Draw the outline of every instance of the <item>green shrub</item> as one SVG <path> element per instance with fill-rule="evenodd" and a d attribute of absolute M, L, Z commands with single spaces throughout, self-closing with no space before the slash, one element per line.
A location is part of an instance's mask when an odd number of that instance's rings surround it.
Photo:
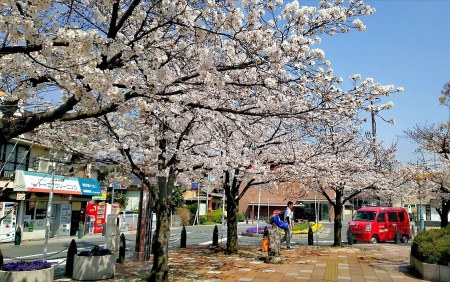
<path fill-rule="evenodd" d="M 292 232 L 293 231 L 308 230 L 309 228 L 309 223 L 300 223 L 302 224 L 298 224 L 294 225 Z"/>
<path fill-rule="evenodd" d="M 245 215 L 242 213 L 238 212 L 237 214 L 237 218 L 238 222 L 242 222 L 245 221 Z"/>
<path fill-rule="evenodd" d="M 414 239 L 411 248 L 411 254 L 416 258 L 425 263 L 444 265 L 448 265 L 450 262 L 450 226 L 444 228 L 438 229 L 433 229 L 425 231 L 419 232 L 417 236 Z"/>

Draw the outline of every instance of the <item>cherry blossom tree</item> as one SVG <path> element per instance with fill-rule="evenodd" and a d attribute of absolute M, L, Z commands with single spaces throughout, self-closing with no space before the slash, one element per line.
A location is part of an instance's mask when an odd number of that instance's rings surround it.
<path fill-rule="evenodd" d="M 319 134 L 316 138 L 315 157 L 304 163 L 298 163 L 298 169 L 303 172 L 306 181 L 310 181 L 311 188 L 322 194 L 332 206 L 334 210 L 334 246 L 341 246 L 342 215 L 345 203 L 356 196 L 368 190 L 373 190 L 379 193 L 388 190 L 388 183 L 386 175 L 388 175 L 395 164 L 395 147 L 385 149 L 380 143 L 374 144 L 372 140 L 367 140 L 361 133 L 357 126 L 355 120 L 348 119 L 346 120 L 342 119 L 333 123 L 323 124 Z M 329 190 L 333 191 L 334 197 L 330 195 Z"/>
<path fill-rule="evenodd" d="M 155 2 L 133 1 L 48 1 L 30 2 L 10 0 L 2 6 L 0 24 L 2 40 L 0 63 L 2 67 L 2 114 L 2 137 L 6 139 L 54 120 L 52 136 L 42 127 L 42 135 L 60 144 L 72 144 L 71 151 L 85 152 L 86 158 L 122 164 L 147 184 L 150 177 L 157 177 L 157 189 L 151 192 L 158 212 L 157 235 L 155 243 L 155 257 L 150 280 L 168 281 L 168 204 L 174 183 L 188 179 L 187 172 L 195 167 L 224 172 L 224 188 L 230 201 L 228 211 L 237 211 L 239 186 L 250 164 L 262 175 L 267 165 L 285 163 L 288 146 L 298 140 L 297 131 L 316 124 L 332 124 L 337 120 L 356 115 L 368 99 L 390 94 L 393 86 L 384 86 L 367 79 L 348 92 L 339 88 L 343 78 L 335 77 L 323 50 L 316 48 L 321 36 L 348 32 L 353 28 L 364 30 L 365 26 L 357 17 L 371 14 L 375 10 L 360 1 L 350 1 L 348 8 L 340 1 L 320 1 L 319 8 L 302 6 L 296 1 L 285 5 L 280 1 L 159 1 Z M 56 90 L 61 99 L 56 106 L 48 103 L 46 92 Z M 236 252 L 235 235 L 227 243 L 230 252 Z M 86 119 L 90 121 L 64 124 L 58 122 Z M 246 186 L 258 182 L 251 177 Z"/>
<path fill-rule="evenodd" d="M 320 41 L 319 34 L 347 33 L 352 27 L 362 31 L 366 28 L 357 17 L 375 12 L 361 1 L 351 1 L 349 7 L 343 6 L 342 1 L 321 1 L 319 7 L 302 7 L 295 1 L 284 6 L 281 1 L 212 2 L 208 1 L 166 1 L 148 2 L 135 0 L 67 1 L 17 1 L 7 0 L 0 7 L 0 33 L 1 97 L 0 141 L 4 143 L 13 137 L 32 130 L 41 124 L 57 120 L 66 121 L 100 116 L 120 108 L 123 103 L 136 97 L 147 97 L 156 101 L 162 99 L 197 107 L 226 111 L 237 111 L 235 101 L 242 101 L 242 95 L 255 97 L 249 105 L 238 110 L 244 112 L 258 112 L 262 107 L 285 114 L 294 114 L 303 109 L 301 105 L 290 106 L 290 101 L 318 86 L 313 80 L 340 80 L 329 75 L 333 72 L 318 66 L 329 67 L 329 61 L 321 62 L 325 52 L 312 46 Z M 281 82 L 292 83 L 290 91 L 297 94 L 286 95 L 287 89 L 277 87 Z M 267 103 L 278 99 L 282 104 Z M 281 100 L 276 96 L 281 93 L 285 97 Z M 197 96 L 198 91 L 209 94 Z M 233 70 L 246 70 L 244 74 Z"/>
<path fill-rule="evenodd" d="M 449 144 L 450 140 L 450 122 L 446 122 L 441 124 L 417 125 L 414 128 L 404 131 L 405 135 L 417 144 L 417 148 L 416 151 L 422 153 L 423 157 L 422 163 L 427 163 L 426 156 L 432 155 L 438 158 L 438 162 L 434 163 L 438 166 L 433 168 L 432 175 L 424 174 L 430 176 L 423 179 L 418 173 L 418 177 L 422 179 L 435 184 L 430 186 L 429 194 L 435 197 L 434 202 L 439 202 L 436 206 L 436 210 L 440 216 L 441 220 L 441 227 L 447 226 L 449 221 L 448 217 L 450 210 L 450 192 L 448 184 L 448 163 L 450 159 L 450 148 Z M 441 97 L 439 99 L 440 104 L 450 107 L 448 99 L 450 94 L 450 83 L 446 83 L 441 93 Z"/>

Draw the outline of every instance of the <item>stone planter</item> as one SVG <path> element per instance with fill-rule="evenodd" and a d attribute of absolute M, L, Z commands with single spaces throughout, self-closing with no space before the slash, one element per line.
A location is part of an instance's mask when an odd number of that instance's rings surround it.
<path fill-rule="evenodd" d="M 419 260 L 413 256 L 411 254 L 410 256 L 410 264 L 411 268 L 415 270 L 420 274 L 423 279 L 433 281 L 446 282 L 450 282 L 450 266 L 448 266 L 433 264 L 424 263 Z"/>
<path fill-rule="evenodd" d="M 0 281 L 10 282 L 14 281 L 27 282 L 44 282 L 53 281 L 54 279 L 54 269 L 53 267 L 45 269 L 30 271 L 0 271 Z"/>
<path fill-rule="evenodd" d="M 72 278 L 76 280 L 87 281 L 93 281 L 112 278 L 115 274 L 115 265 L 116 261 L 115 254 L 109 254 L 111 255 L 97 256 L 80 256 L 76 255 L 74 256 L 73 273 Z"/>

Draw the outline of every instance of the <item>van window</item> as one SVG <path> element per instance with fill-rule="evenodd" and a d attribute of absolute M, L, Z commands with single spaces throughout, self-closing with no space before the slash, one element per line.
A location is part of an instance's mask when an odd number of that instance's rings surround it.
<path fill-rule="evenodd" d="M 395 212 L 388 212 L 388 216 L 389 222 L 398 222 L 398 220 L 397 213 Z"/>
<path fill-rule="evenodd" d="M 399 212 L 398 216 L 399 214 L 399 221 L 401 222 L 405 221 L 405 217 L 403 212 Z"/>
<path fill-rule="evenodd" d="M 379 222 L 386 222 L 385 213 L 380 213 L 377 220 Z"/>
<path fill-rule="evenodd" d="M 357 212 L 354 217 L 353 220 L 368 221 L 374 221 L 376 213 L 375 211 L 357 211 Z"/>

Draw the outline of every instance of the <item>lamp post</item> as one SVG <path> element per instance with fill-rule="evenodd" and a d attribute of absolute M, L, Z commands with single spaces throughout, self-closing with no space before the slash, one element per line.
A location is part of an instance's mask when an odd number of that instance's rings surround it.
<path fill-rule="evenodd" d="M 423 213 L 422 196 L 421 190 L 422 185 L 419 184 L 419 225 L 418 230 L 419 232 L 424 230 L 424 220 Z"/>
<path fill-rule="evenodd" d="M 260 211 L 260 206 L 261 194 L 261 190 L 262 189 L 258 188 L 259 192 L 258 201 L 258 208 L 257 213 L 258 211 L 257 218 L 256 233 L 258 234 L 259 223 Z"/>

